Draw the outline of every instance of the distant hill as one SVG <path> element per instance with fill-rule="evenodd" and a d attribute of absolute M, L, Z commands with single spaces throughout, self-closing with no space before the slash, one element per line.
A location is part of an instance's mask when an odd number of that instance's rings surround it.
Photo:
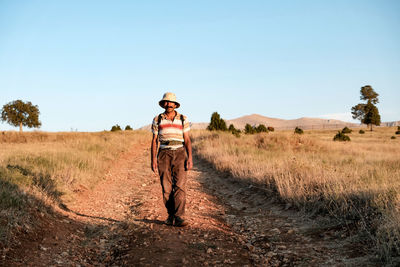
<path fill-rule="evenodd" d="M 396 126 L 400 126 L 400 121 L 394 121 L 390 122 L 385 122 L 381 123 L 381 126 L 392 127 Z"/>
<path fill-rule="evenodd" d="M 236 127 L 235 128 L 243 129 L 248 122 L 251 125 L 256 125 L 263 124 L 266 126 L 271 126 L 277 129 L 291 129 L 297 127 L 304 129 L 310 129 L 333 128 L 338 128 L 346 126 L 351 127 L 356 127 L 360 124 L 346 122 L 338 120 L 331 119 L 311 118 L 304 117 L 298 119 L 288 120 L 273 118 L 266 117 L 258 114 L 252 114 L 235 119 L 231 120 L 227 120 L 227 125 L 232 124 Z"/>
<path fill-rule="evenodd" d="M 303 129 L 312 129 L 335 128 L 340 128 L 345 126 L 350 127 L 360 127 L 360 124 L 350 123 L 338 120 L 331 119 L 309 118 L 304 117 L 299 119 L 287 120 L 267 117 L 257 114 L 243 116 L 235 119 L 230 120 L 226 120 L 227 126 L 232 124 L 239 129 L 243 129 L 248 122 L 251 125 L 256 125 L 263 124 L 266 126 L 271 126 L 277 129 L 293 129 L 297 126 Z M 206 129 L 209 123 L 201 122 L 203 123 L 192 123 L 192 129 Z M 142 130 L 150 130 L 151 125 L 147 125 L 140 128 Z"/>

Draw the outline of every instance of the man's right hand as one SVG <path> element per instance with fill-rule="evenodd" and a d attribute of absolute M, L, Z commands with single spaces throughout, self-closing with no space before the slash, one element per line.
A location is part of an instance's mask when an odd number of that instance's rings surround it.
<path fill-rule="evenodd" d="M 155 173 L 157 173 L 157 167 L 158 169 L 157 162 L 156 160 L 153 160 L 151 166 L 152 171 Z"/>

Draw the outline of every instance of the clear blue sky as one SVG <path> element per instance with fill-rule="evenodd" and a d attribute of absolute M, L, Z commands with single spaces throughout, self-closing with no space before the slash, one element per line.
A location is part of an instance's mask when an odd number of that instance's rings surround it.
<path fill-rule="evenodd" d="M 379 109 L 383 121 L 400 120 L 400 1 L 284 1 L 72 1 L 11 1 L 1 0 L 0 8 L 0 106 L 19 98 L 39 106 L 43 131 L 102 131 L 117 123 L 123 127 L 128 124 L 135 128 L 148 124 L 162 110 L 157 104 L 165 91 L 175 92 L 181 104 L 180 110 L 193 122 L 208 122 L 212 112 L 218 111 L 225 120 L 255 113 L 274 118 L 291 119 L 302 117 L 319 117 L 351 120 L 350 108 L 359 102 L 359 90 L 363 85 L 371 85 L 380 95 Z M 0 130 L 17 129 L 0 122 Z"/>

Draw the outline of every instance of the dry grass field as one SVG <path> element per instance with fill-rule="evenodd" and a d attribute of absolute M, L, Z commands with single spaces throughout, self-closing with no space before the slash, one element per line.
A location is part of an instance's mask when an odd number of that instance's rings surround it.
<path fill-rule="evenodd" d="M 125 151 L 131 149 L 134 145 L 149 139 L 149 133 L 138 131 L 125 131 L 113 133 L 109 132 L 89 133 L 55 133 L 31 132 L 20 134 L 16 132 L 0 132 L 0 245 L 11 242 L 17 232 L 22 231 L 28 231 L 34 227 L 35 216 L 39 216 L 54 203 L 61 205 L 73 200 L 74 192 L 89 189 L 102 179 L 112 161 Z"/>
<path fill-rule="evenodd" d="M 352 142 L 335 142 L 331 140 L 337 131 L 330 130 L 318 131 L 307 131 L 302 135 L 296 135 L 291 131 L 271 132 L 267 134 L 243 135 L 238 138 L 229 133 L 202 131 L 194 131 L 192 135 L 196 153 L 214 165 L 217 169 L 261 187 L 274 191 L 286 204 L 315 215 L 325 215 L 342 225 L 357 231 L 364 242 L 374 242 L 380 256 L 387 261 L 392 257 L 400 255 L 400 153 L 400 137 L 391 140 L 397 128 L 375 128 L 373 132 L 367 131 L 363 134 L 358 134 L 358 129 L 349 134 Z"/>

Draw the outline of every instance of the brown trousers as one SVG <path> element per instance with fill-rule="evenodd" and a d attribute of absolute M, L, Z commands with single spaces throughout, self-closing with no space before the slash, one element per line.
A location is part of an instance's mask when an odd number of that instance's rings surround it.
<path fill-rule="evenodd" d="M 186 197 L 186 185 L 187 177 L 185 169 L 186 151 L 184 147 L 175 150 L 161 149 L 158 154 L 158 168 L 162 189 L 164 205 L 166 206 L 169 215 L 174 215 L 179 217 L 183 216 L 185 211 Z"/>

